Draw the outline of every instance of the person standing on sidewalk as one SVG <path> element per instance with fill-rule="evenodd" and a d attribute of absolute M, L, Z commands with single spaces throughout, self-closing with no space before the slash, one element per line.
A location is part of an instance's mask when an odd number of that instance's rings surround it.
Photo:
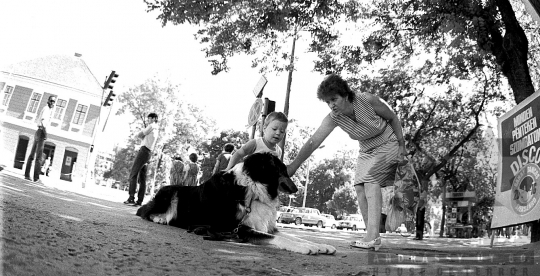
<path fill-rule="evenodd" d="M 148 122 L 148 126 L 137 135 L 138 138 L 143 139 L 141 147 L 133 163 L 129 178 L 129 198 L 123 203 L 135 206 L 141 206 L 146 192 L 146 180 L 147 164 L 151 158 L 151 153 L 155 146 L 158 134 L 158 115 L 155 113 L 150 113 L 147 118 Z M 138 197 L 136 203 L 134 197 L 137 186 L 137 182 L 139 182 Z"/>
<path fill-rule="evenodd" d="M 338 127 L 347 133 L 351 139 L 359 141 L 359 150 L 355 178 L 355 189 L 360 210 L 366 225 L 366 235 L 360 240 L 354 242 L 350 245 L 357 248 L 378 250 L 382 243 L 379 233 L 382 205 L 382 195 L 381 188 L 393 185 L 398 163 L 403 163 L 406 152 L 404 139 L 400 121 L 397 116 L 387 103 L 375 95 L 359 91 L 353 92 L 346 81 L 336 74 L 329 74 L 320 84 L 317 90 L 317 98 L 325 102 L 331 111 L 323 120 L 320 126 L 302 147 L 294 160 L 287 166 L 289 176 L 293 175 L 301 165 L 323 142 L 334 129 Z"/>
<path fill-rule="evenodd" d="M 47 106 L 42 109 L 41 113 L 38 118 L 37 123 L 38 128 L 34 136 L 34 142 L 26 163 L 25 174 L 25 179 L 28 180 L 37 182 L 41 171 L 43 150 L 44 146 L 44 142 L 47 138 L 47 128 L 50 124 L 51 119 L 53 112 L 52 113 L 56 100 L 56 96 L 52 95 L 48 97 Z M 33 178 L 30 177 L 30 171 L 32 167 L 32 163 L 35 159 Z"/>

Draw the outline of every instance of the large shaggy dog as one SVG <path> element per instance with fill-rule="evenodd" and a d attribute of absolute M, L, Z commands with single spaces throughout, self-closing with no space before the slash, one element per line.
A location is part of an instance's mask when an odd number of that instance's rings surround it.
<path fill-rule="evenodd" d="M 237 165 L 229 171 L 218 173 L 200 186 L 166 186 L 160 189 L 152 200 L 138 209 L 137 215 L 145 219 L 190 230 L 197 229 L 205 229 L 214 238 L 231 236 L 242 241 L 258 244 L 270 245 L 282 249 L 305 254 L 334 254 L 336 249 L 330 245 L 318 244 L 292 237 L 278 231 L 276 224 L 276 215 L 279 204 L 278 190 L 289 194 L 297 192 L 297 186 L 292 182 L 287 173 L 286 166 L 274 155 L 267 153 L 257 153 L 247 157 L 244 162 Z"/>

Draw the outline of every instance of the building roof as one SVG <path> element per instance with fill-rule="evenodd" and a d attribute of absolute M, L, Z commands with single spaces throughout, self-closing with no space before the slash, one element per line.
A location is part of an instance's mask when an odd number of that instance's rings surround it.
<path fill-rule="evenodd" d="M 52 83 L 80 90 L 92 94 L 101 96 L 102 92 L 101 86 L 84 61 L 80 57 L 64 55 L 52 55 L 21 62 L 9 65 L 1 70 L 6 73 L 23 76 Z"/>

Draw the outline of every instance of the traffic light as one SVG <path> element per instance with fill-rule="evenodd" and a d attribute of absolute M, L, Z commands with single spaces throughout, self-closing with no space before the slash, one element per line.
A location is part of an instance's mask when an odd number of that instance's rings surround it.
<path fill-rule="evenodd" d="M 108 95 L 103 104 L 103 106 L 110 106 L 116 95 L 112 90 L 111 90 Z"/>
<path fill-rule="evenodd" d="M 114 72 L 116 71 L 112 71 L 111 73 L 105 82 L 104 85 L 103 89 L 113 89 L 113 85 L 116 81 L 116 79 L 119 75 Z"/>
<path fill-rule="evenodd" d="M 272 101 L 265 97 L 264 106 L 263 116 L 267 116 L 270 113 L 274 111 L 275 111 L 275 101 Z"/>

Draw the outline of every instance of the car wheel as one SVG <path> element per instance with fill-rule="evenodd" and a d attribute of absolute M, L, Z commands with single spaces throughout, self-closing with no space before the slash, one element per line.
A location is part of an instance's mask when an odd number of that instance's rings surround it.
<path fill-rule="evenodd" d="M 317 226 L 319 228 L 323 228 L 323 224 L 322 221 L 318 221 Z"/>
<path fill-rule="evenodd" d="M 331 229 L 336 229 L 337 228 L 335 224 L 334 223 L 331 227 Z"/>
<path fill-rule="evenodd" d="M 302 223 L 302 219 L 300 218 L 296 218 L 295 221 L 295 225 L 301 225 Z"/>
<path fill-rule="evenodd" d="M 356 225 L 353 225 L 352 230 L 353 231 L 357 231 L 357 229 Z"/>

